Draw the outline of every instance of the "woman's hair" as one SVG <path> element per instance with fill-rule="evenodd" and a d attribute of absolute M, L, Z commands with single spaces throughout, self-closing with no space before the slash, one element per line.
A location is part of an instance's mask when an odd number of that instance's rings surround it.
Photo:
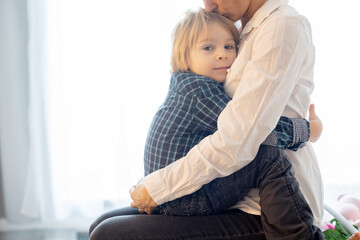
<path fill-rule="evenodd" d="M 190 10 L 186 12 L 184 17 L 176 26 L 173 32 L 172 39 L 171 68 L 173 73 L 180 72 L 188 72 L 190 65 L 190 51 L 194 48 L 199 36 L 209 25 L 213 23 L 217 23 L 229 30 L 229 31 L 233 38 L 234 38 L 236 49 L 239 43 L 239 33 L 233 22 L 225 17 L 217 13 L 210 12 L 206 12 L 205 10 L 200 8 L 198 11 Z"/>

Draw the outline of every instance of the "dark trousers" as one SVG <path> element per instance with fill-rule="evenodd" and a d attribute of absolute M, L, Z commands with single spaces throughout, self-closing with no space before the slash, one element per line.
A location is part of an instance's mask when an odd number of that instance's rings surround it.
<path fill-rule="evenodd" d="M 214 215 L 200 216 L 173 216 L 155 215 L 139 214 L 138 210 L 129 207 L 109 212 L 101 216 L 94 222 L 90 228 L 90 240 L 153 240 L 168 239 L 175 240 L 190 239 L 194 240 L 199 239 L 226 239 L 249 240 L 266 240 L 262 226 L 260 216 L 247 214 L 239 210 L 233 210 Z"/>
<path fill-rule="evenodd" d="M 196 192 L 160 206 L 157 210 L 164 215 L 173 215 L 173 217 L 157 215 L 115 215 L 121 213 L 115 211 L 101 216 L 91 227 L 91 240 L 108 239 L 199 239 L 203 238 L 216 239 L 271 239 L 324 239 L 320 229 L 314 226 L 312 212 L 300 190 L 298 183 L 291 169 L 291 163 L 283 151 L 275 147 L 261 146 L 255 159 L 244 168 L 227 177 L 216 179 Z M 258 188 L 260 196 L 261 216 L 254 216 L 238 211 L 225 211 L 230 207 L 234 205 L 237 201 L 243 199 L 251 188 Z M 182 215 L 207 215 L 205 216 L 197 216 L 185 217 Z M 145 223 L 147 230 L 142 229 Z M 210 224 L 210 229 L 204 223 Z M 161 234 L 159 228 L 165 232 Z M 132 225 L 133 230 L 129 231 Z"/>

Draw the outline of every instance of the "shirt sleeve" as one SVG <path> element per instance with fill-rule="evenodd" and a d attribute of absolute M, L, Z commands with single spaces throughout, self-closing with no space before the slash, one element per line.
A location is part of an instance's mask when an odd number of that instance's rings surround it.
<path fill-rule="evenodd" d="M 215 85 L 204 83 L 201 89 L 203 89 L 196 98 L 197 102 L 195 105 L 195 110 L 194 118 L 197 125 L 197 128 L 205 131 L 214 132 L 217 130 L 217 120 L 220 114 L 231 99 L 221 88 Z M 295 152 L 299 147 L 303 147 L 309 138 L 310 130 L 309 122 L 305 119 L 301 118 L 289 118 L 281 116 L 275 128 L 261 145 L 267 145 L 277 147 L 281 149 L 289 149 Z"/>
<path fill-rule="evenodd" d="M 218 131 L 202 140 L 199 144 L 192 148 L 187 155 L 164 168 L 149 175 L 144 179 L 144 183 L 150 195 L 157 204 L 161 204 L 191 193 L 197 190 L 203 185 L 218 177 L 227 176 L 247 165 L 256 155 L 260 145 L 275 127 L 292 93 L 301 73 L 301 67 L 309 48 L 309 43 L 304 25 L 298 18 L 293 19 L 284 19 L 280 22 L 268 21 L 266 25 L 256 31 L 263 31 L 258 34 L 253 46 L 251 59 L 246 65 L 242 75 L 230 75 L 241 79 L 238 85 L 232 100 L 228 104 L 220 115 L 218 121 Z"/>
<path fill-rule="evenodd" d="M 276 127 L 265 140 L 262 144 L 264 145 L 275 146 L 285 150 L 285 149 L 289 149 L 293 151 L 297 151 L 297 149 L 303 147 L 309 139 L 310 133 L 310 127 L 309 123 L 306 119 L 302 118 L 288 118 L 282 116 L 278 122 Z"/>

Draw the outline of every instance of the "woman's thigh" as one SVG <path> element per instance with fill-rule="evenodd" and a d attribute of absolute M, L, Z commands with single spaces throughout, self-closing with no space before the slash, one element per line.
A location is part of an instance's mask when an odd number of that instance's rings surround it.
<path fill-rule="evenodd" d="M 230 239 L 255 240 L 266 239 L 262 228 L 260 216 L 250 215 L 238 210 L 231 210 L 220 214 L 204 216 L 173 216 L 153 215 L 139 214 L 129 209 L 118 209 L 120 210 L 110 212 L 104 215 L 102 221 L 98 221 L 90 236 L 90 240 L 100 240 L 141 239 Z"/>
<path fill-rule="evenodd" d="M 125 207 L 123 208 L 117 209 L 104 213 L 97 218 L 91 225 L 89 229 L 89 236 L 95 228 L 102 222 L 107 219 L 114 217 L 121 216 L 142 215 L 144 214 L 139 213 L 138 209 L 133 208 L 129 207 Z"/>

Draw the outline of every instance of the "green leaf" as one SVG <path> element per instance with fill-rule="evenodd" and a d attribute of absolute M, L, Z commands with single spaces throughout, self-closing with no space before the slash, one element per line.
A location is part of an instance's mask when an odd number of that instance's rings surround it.
<path fill-rule="evenodd" d="M 323 232 L 323 233 L 325 236 L 325 240 L 345 240 L 348 238 L 342 234 L 343 233 L 337 231 L 337 230 L 332 229 L 328 229 Z"/>
<path fill-rule="evenodd" d="M 333 223 L 334 221 L 336 222 L 335 229 L 336 230 L 342 233 L 347 237 L 350 237 L 351 235 L 351 233 L 336 219 L 334 219 L 329 222 Z"/>

